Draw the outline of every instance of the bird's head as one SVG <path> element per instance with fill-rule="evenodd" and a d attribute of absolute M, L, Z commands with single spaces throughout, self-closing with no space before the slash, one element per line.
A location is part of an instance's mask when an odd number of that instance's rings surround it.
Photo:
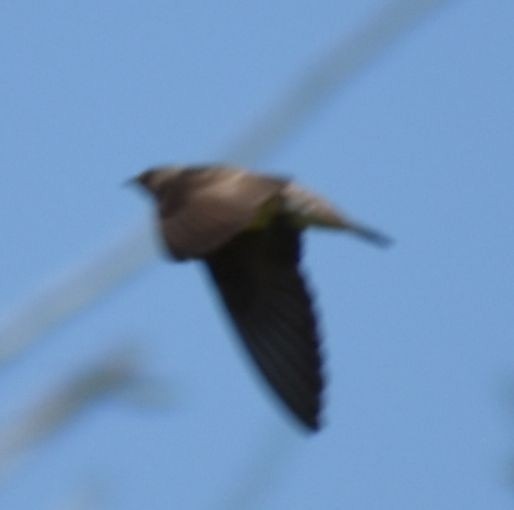
<path fill-rule="evenodd" d="M 164 187 L 179 173 L 179 169 L 175 167 L 157 167 L 148 169 L 132 178 L 127 181 L 127 184 L 135 184 L 141 187 L 156 197 L 159 197 Z"/>

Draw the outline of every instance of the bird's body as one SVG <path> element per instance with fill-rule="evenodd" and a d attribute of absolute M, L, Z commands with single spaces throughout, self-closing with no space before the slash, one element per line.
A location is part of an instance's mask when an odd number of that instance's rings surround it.
<path fill-rule="evenodd" d="M 176 260 L 199 259 L 205 263 L 238 332 L 257 365 L 271 386 L 293 413 L 309 428 L 318 429 L 323 385 L 322 363 L 319 351 L 320 341 L 310 296 L 298 267 L 301 255 L 300 240 L 301 231 L 311 225 L 346 230 L 384 245 L 388 240 L 380 234 L 350 221 L 324 200 L 286 179 L 252 173 L 240 168 L 212 165 L 192 167 L 162 167 L 148 170 L 135 179 L 157 200 L 160 233 L 168 250 Z"/>

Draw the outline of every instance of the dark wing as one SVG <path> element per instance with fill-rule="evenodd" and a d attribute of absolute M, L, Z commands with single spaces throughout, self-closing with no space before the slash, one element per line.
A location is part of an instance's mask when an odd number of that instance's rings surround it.
<path fill-rule="evenodd" d="M 285 186 L 285 181 L 277 178 L 256 175 L 235 169 L 215 167 L 211 169 L 185 171 L 179 180 L 171 186 L 161 205 L 161 228 L 163 236 L 170 251 L 178 259 L 202 257 L 218 248 L 258 220 L 262 214 L 272 215 L 272 209 L 278 207 L 278 193 Z"/>
<path fill-rule="evenodd" d="M 207 265 L 228 310 L 245 344 L 264 376 L 289 409 L 310 429 L 319 429 L 319 416 L 323 383 L 319 347 L 320 343 L 310 297 L 298 268 L 300 253 L 300 231 L 277 223 L 272 227 L 259 231 L 247 232 L 238 236 L 222 249 L 206 259 Z"/>

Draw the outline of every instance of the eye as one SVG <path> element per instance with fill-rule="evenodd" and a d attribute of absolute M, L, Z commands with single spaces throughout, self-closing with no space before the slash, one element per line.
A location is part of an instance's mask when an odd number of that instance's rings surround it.
<path fill-rule="evenodd" d="M 144 172 L 139 176 L 138 180 L 140 184 L 146 187 L 148 187 L 150 184 L 152 180 L 155 173 L 155 171 L 151 170 L 149 170 Z"/>

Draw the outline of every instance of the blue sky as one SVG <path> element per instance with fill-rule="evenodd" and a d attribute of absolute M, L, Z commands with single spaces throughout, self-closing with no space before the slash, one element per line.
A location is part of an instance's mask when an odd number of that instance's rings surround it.
<path fill-rule="evenodd" d="M 324 430 L 313 436 L 304 435 L 276 405 L 247 363 L 200 267 L 195 264 L 174 265 L 159 257 L 96 304 L 39 338 L 35 345 L 2 371 L 0 423 L 7 423 L 39 398 L 128 338 L 142 343 L 145 371 L 167 381 L 173 400 L 168 410 L 141 411 L 116 398 L 91 408 L 69 427 L 34 450 L 2 481 L 0 507 L 12 509 L 53 508 L 80 487 L 101 480 L 108 492 L 106 508 L 130 510 L 143 508 L 394 509 L 512 508 L 511 466 L 514 455 L 514 400 L 507 398 L 514 379 L 514 264 L 514 170 L 514 42 L 512 2 L 449 2 L 399 41 L 325 104 L 274 153 L 255 163 L 257 169 L 292 175 L 359 219 L 386 231 L 397 243 L 384 252 L 345 236 L 322 232 L 307 233 L 304 266 L 321 313 L 329 378 Z M 0 8 L 0 60 L 2 64 L 0 134 L 1 271 L 0 310 L 3 315 L 67 270 L 94 258 L 152 214 L 151 203 L 120 183 L 155 163 L 210 161 L 223 157 L 233 141 L 341 38 L 348 37 L 386 2 L 368 0 L 357 2 L 198 2 L 5 2 Z"/>

